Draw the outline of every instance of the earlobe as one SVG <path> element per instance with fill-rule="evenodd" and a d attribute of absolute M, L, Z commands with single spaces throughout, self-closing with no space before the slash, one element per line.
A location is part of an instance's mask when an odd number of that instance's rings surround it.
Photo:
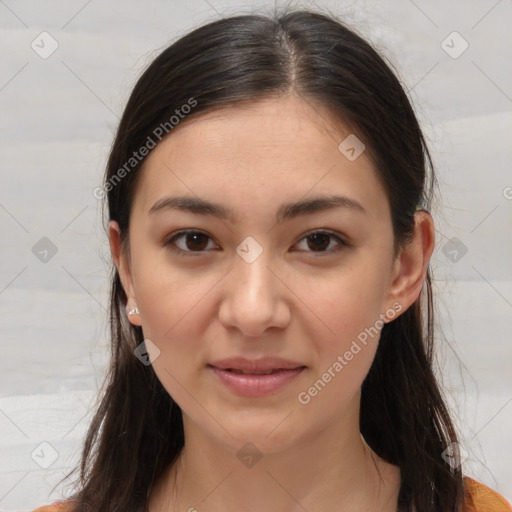
<path fill-rule="evenodd" d="M 126 256 L 123 252 L 121 244 L 120 231 L 119 224 L 115 221 L 110 221 L 108 225 L 108 230 L 110 247 L 112 258 L 116 266 L 124 290 L 127 297 L 126 312 L 128 318 L 131 323 L 140 327 L 140 314 L 137 306 L 134 288 L 129 263 Z"/>
<path fill-rule="evenodd" d="M 390 287 L 388 299 L 390 304 L 398 303 L 402 306 L 400 311 L 405 311 L 408 307 L 416 301 L 420 294 L 424 283 L 430 259 L 434 248 L 435 238 L 435 232 L 433 220 L 431 216 L 427 211 L 420 210 L 415 213 L 415 222 L 414 235 L 411 241 L 403 247 L 395 262 L 395 266 L 393 276 L 393 280 Z"/>

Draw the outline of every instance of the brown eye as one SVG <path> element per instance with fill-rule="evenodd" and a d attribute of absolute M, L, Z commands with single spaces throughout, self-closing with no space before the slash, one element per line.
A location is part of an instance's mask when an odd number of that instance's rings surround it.
<path fill-rule="evenodd" d="M 317 231 L 306 236 L 299 242 L 299 246 L 304 241 L 306 241 L 306 247 L 302 246 L 306 252 L 327 253 L 331 253 L 337 251 L 343 246 L 348 246 L 349 244 L 339 236 L 333 233 L 326 231 Z M 337 242 L 332 247 L 333 240 Z"/>
<path fill-rule="evenodd" d="M 166 246 L 183 253 L 203 253 L 208 247 L 208 243 L 210 242 L 214 245 L 209 247 L 209 249 L 216 248 L 218 247 L 209 236 L 204 233 L 197 231 L 183 231 L 178 233 L 165 243 Z"/>
<path fill-rule="evenodd" d="M 308 247 L 314 251 L 322 251 L 326 249 L 329 245 L 331 236 L 327 234 L 323 233 L 314 234 L 307 237 L 308 243 Z"/>
<path fill-rule="evenodd" d="M 188 249 L 193 251 L 202 250 L 207 246 L 208 237 L 200 233 L 185 234 L 185 243 Z"/>

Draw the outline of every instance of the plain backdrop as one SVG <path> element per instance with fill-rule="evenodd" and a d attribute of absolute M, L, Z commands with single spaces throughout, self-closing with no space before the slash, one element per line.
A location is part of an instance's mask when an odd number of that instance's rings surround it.
<path fill-rule="evenodd" d="M 0 0 L 1 63 L 0 68 L 0 229 L 0 332 L 1 336 L 0 407 L 0 511 L 28 510 L 64 497 L 70 490 L 64 486 L 51 490 L 76 461 L 108 359 L 107 315 L 109 246 L 102 227 L 100 202 L 93 195 L 93 189 L 100 185 L 113 134 L 129 94 L 139 74 L 163 47 L 198 25 L 232 14 L 255 12 L 273 13 L 274 2 L 241 2 L 217 0 L 125 1 L 74 0 L 65 2 L 47 1 Z M 511 2 L 507 0 L 450 1 L 397 0 L 342 2 L 297 2 L 293 4 L 336 14 L 382 49 L 382 53 L 394 64 L 413 101 L 432 150 L 442 190 L 434 215 L 437 226 L 437 246 L 432 262 L 438 301 L 439 373 L 458 425 L 465 454 L 464 471 L 512 499 L 512 348 L 510 332 L 512 325 L 512 243 L 511 238 L 512 186 L 510 133 L 512 127 Z"/>

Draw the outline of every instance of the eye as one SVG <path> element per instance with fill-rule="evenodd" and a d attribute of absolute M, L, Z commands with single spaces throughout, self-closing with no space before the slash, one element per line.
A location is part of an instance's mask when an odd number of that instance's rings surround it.
<path fill-rule="evenodd" d="M 213 249 L 219 248 L 208 235 L 200 231 L 186 230 L 178 233 L 171 237 L 165 244 L 165 246 L 169 246 L 170 249 L 183 253 L 201 253 L 208 248 L 208 239 L 213 243 Z M 208 249 L 212 249 L 211 245 Z"/>
<path fill-rule="evenodd" d="M 329 231 L 319 230 L 320 231 L 311 232 L 304 237 L 299 243 L 306 241 L 306 245 L 310 250 L 306 250 L 306 252 L 331 253 L 339 250 L 343 246 L 349 246 L 349 244 L 339 236 Z M 332 248 L 328 249 L 331 245 L 333 239 L 338 243 Z"/>
<path fill-rule="evenodd" d="M 195 230 L 183 230 L 172 236 L 164 245 L 177 252 L 191 255 L 204 253 L 206 250 L 219 249 L 221 248 L 205 233 Z M 306 252 L 321 253 L 332 253 L 337 251 L 343 246 L 349 246 L 349 244 L 339 236 L 329 231 L 321 230 L 311 232 L 301 239 L 298 245 L 304 241 L 307 247 Z M 337 243 L 332 247 L 333 239 Z"/>

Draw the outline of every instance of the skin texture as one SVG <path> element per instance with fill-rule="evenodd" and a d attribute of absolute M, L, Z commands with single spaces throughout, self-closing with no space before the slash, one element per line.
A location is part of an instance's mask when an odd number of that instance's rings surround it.
<path fill-rule="evenodd" d="M 395 511 L 400 482 L 399 468 L 380 460 L 365 443 L 359 431 L 360 388 L 374 358 L 379 336 L 369 337 L 367 343 L 306 405 L 297 400 L 350 348 L 359 335 L 394 308 L 396 316 L 407 309 L 419 296 L 434 243 L 433 221 L 426 212 L 416 212 L 415 240 L 395 253 L 390 211 L 385 192 L 365 151 L 354 162 L 347 159 L 337 147 L 352 131 L 329 117 L 327 110 L 292 95 L 213 112 L 183 122 L 148 155 L 134 200 L 130 220 L 130 255 L 121 252 L 117 222 L 109 222 L 110 249 L 128 296 L 128 310 L 136 305 L 141 313 L 129 317 L 161 351 L 152 366 L 161 383 L 182 409 L 186 443 L 178 462 L 164 476 L 151 494 L 150 511 L 179 510 L 303 511 L 348 510 Z M 271 396 L 249 398 L 233 395 L 205 365 L 232 355 L 255 359 L 265 356 L 283 357 L 308 367 L 287 386 Z M 277 223 L 274 215 L 282 204 L 336 194 L 359 202 L 365 211 L 342 207 L 308 214 Z M 197 196 L 233 209 L 232 220 L 174 210 L 147 213 L 163 196 Z M 263 250 L 257 259 L 249 264 L 235 250 L 250 235 Z M 250 441 L 263 456 L 252 468 L 241 463 L 236 453 Z M 165 242 L 182 229 L 196 229 L 208 236 L 198 242 L 184 236 L 166 247 Z M 313 230 L 331 230 L 349 245 L 342 245 L 333 237 L 318 241 L 308 238 Z M 191 251 L 184 255 L 172 250 L 172 246 Z"/>

